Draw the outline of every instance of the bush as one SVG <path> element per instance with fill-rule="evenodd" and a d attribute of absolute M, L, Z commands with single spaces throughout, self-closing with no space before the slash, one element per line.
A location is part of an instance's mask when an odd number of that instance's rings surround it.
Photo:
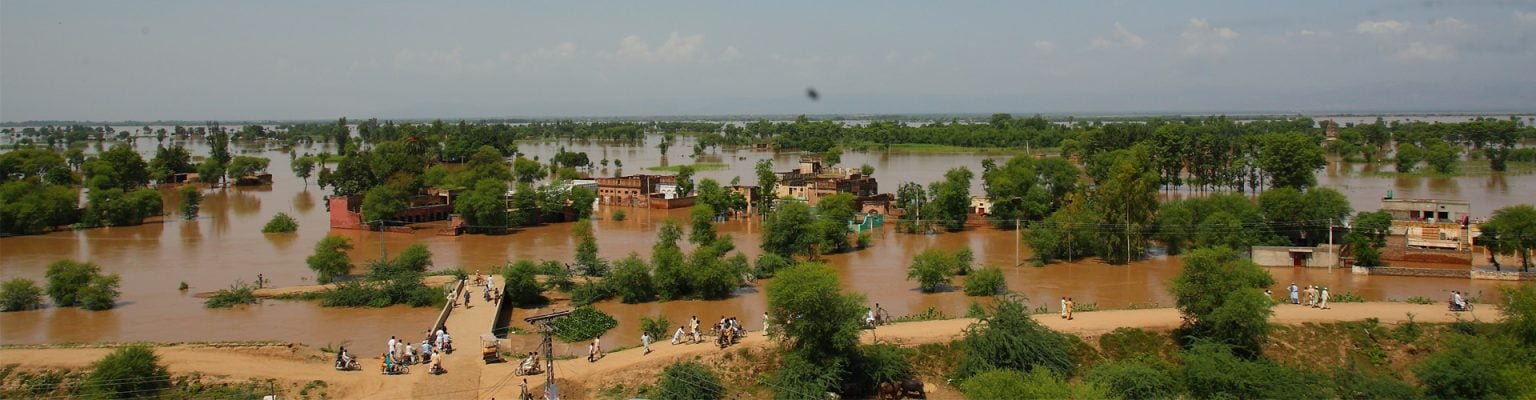
<path fill-rule="evenodd" d="M 757 258 L 753 272 L 754 277 L 758 279 L 772 278 L 778 270 L 788 267 L 792 264 L 788 259 L 773 253 L 767 253 L 765 252 Z"/>
<path fill-rule="evenodd" d="M 861 231 L 856 236 L 856 242 L 859 249 L 863 249 L 871 247 L 872 238 L 872 234 L 868 231 Z"/>
<path fill-rule="evenodd" d="M 1421 296 L 1415 296 L 1409 298 L 1405 300 L 1406 303 L 1415 304 L 1419 304 L 1423 305 L 1434 304 L 1438 302 L 1436 300 Z"/>
<path fill-rule="evenodd" d="M 1417 399 L 1422 397 L 1416 388 L 1390 376 L 1363 373 L 1357 369 L 1345 369 L 1339 368 L 1334 371 L 1333 382 L 1336 389 L 1336 395 L 1343 399 Z"/>
<path fill-rule="evenodd" d="M 91 370 L 83 385 L 86 397 L 119 399 L 130 398 L 157 398 L 160 393 L 171 386 L 169 373 L 165 367 L 159 364 L 159 358 L 151 349 L 145 346 L 134 345 L 117 349 L 92 365 Z"/>
<path fill-rule="evenodd" d="M 78 305 L 79 301 L 77 294 L 80 290 L 88 285 L 93 277 L 99 274 L 100 269 L 93 263 L 84 263 L 71 260 L 60 260 L 48 265 L 45 275 L 48 281 L 46 290 L 48 295 L 56 306 L 65 307 Z"/>
<path fill-rule="evenodd" d="M 656 398 L 660 400 L 670 400 L 721 399 L 725 398 L 726 392 L 718 377 L 705 366 L 695 361 L 685 361 L 672 364 L 664 369 L 656 387 Z"/>
<path fill-rule="evenodd" d="M 792 352 L 784 355 L 780 363 L 780 368 L 771 380 L 775 399 L 796 400 L 826 398 L 825 393 L 838 388 L 841 376 L 847 367 L 842 357 L 814 362 L 799 352 Z"/>
<path fill-rule="evenodd" d="M 205 302 L 205 308 L 228 308 L 236 305 L 249 304 L 257 304 L 257 298 L 253 295 L 254 287 L 241 282 L 236 282 L 228 288 L 217 291 L 209 298 Z"/>
<path fill-rule="evenodd" d="M 573 305 L 580 306 L 585 306 L 615 297 L 615 292 L 611 286 L 605 281 L 595 281 L 588 280 L 584 282 L 576 285 L 570 292 L 570 300 Z"/>
<path fill-rule="evenodd" d="M 1419 364 L 1411 368 L 1424 387 L 1425 394 L 1434 398 L 1525 398 L 1536 394 L 1536 386 L 1529 385 L 1528 378 L 1536 373 L 1536 359 L 1528 348 L 1523 348 L 1515 341 L 1502 338 L 1490 338 L 1455 335 L 1451 337 L 1443 349 L 1433 353 Z"/>
<path fill-rule="evenodd" d="M 599 337 L 616 326 L 618 322 L 611 316 L 590 306 L 584 306 L 576 309 L 568 316 L 553 323 L 556 330 L 555 337 L 566 342 L 579 342 L 593 339 Z"/>
<path fill-rule="evenodd" d="M 349 239 L 339 236 L 329 235 L 317 242 L 314 248 L 314 254 L 305 259 L 307 264 L 317 274 L 316 281 L 322 284 L 328 283 L 338 276 L 347 275 L 352 268 L 351 261 L 345 252 L 352 249 L 352 245 Z"/>
<path fill-rule="evenodd" d="M 858 349 L 858 357 L 854 357 L 850 370 L 853 374 L 848 382 L 857 385 L 861 391 L 874 392 L 880 383 L 897 382 L 915 375 L 915 371 L 909 360 L 914 350 L 887 343 L 883 344 L 861 345 Z"/>
<path fill-rule="evenodd" d="M 956 269 L 953 257 L 938 249 L 930 249 L 924 251 L 913 258 L 908 270 L 908 280 L 916 280 L 919 284 L 919 288 L 926 293 L 935 292 L 950 284 L 950 278 Z"/>
<path fill-rule="evenodd" d="M 644 333 L 649 333 L 653 342 L 657 341 L 668 336 L 669 331 L 672 327 L 671 323 L 665 315 L 659 313 L 654 317 L 646 316 L 642 316 L 640 320 L 641 324 L 641 331 Z"/>
<path fill-rule="evenodd" d="M 201 193 L 195 185 L 189 184 L 183 186 L 179 191 L 181 199 L 179 210 L 185 219 L 193 219 L 198 216 L 202 197 Z"/>
<path fill-rule="evenodd" d="M 1334 397 L 1321 377 L 1307 372 L 1276 364 L 1267 360 L 1249 361 L 1236 356 L 1231 346 L 1211 343 L 1204 343 L 1196 345 L 1184 353 L 1183 381 L 1194 398 L 1260 398 L 1267 399 L 1290 398 L 1329 398 Z"/>
<path fill-rule="evenodd" d="M 535 276 L 537 267 L 532 261 L 522 260 L 511 265 L 503 270 L 503 280 L 506 286 L 502 301 L 511 302 L 514 306 L 525 307 L 542 305 L 548 302 L 544 296 Z"/>
<path fill-rule="evenodd" d="M 620 209 L 615 209 L 611 214 L 611 219 L 615 221 L 624 221 L 626 218 L 626 214 L 624 210 Z"/>
<path fill-rule="evenodd" d="M 1025 374 L 1015 370 L 1001 369 L 987 371 L 965 380 L 960 386 L 961 391 L 970 399 L 1000 399 L 1017 398 L 1040 399 L 1101 399 L 1110 397 L 1110 393 L 1101 386 L 1090 384 L 1071 385 L 1065 380 L 1048 369 L 1036 368 Z"/>
<path fill-rule="evenodd" d="M 41 307 L 43 291 L 33 281 L 22 278 L 15 278 L 0 284 L 0 311 L 17 311 L 37 309 Z"/>
<path fill-rule="evenodd" d="M 971 272 L 975 259 L 974 252 L 968 247 L 956 251 L 953 255 L 953 263 L 955 268 L 954 275 L 965 276 Z"/>
<path fill-rule="evenodd" d="M 396 257 L 394 261 L 397 266 L 405 270 L 421 273 L 433 266 L 432 254 L 423 243 L 414 243 L 403 249 Z"/>
<path fill-rule="evenodd" d="M 1048 369 L 1063 376 L 1070 376 L 1074 367 L 1073 357 L 1069 354 L 1069 343 L 1063 334 L 1048 329 L 1029 316 L 1027 306 L 1022 300 L 1008 299 L 998 303 L 985 320 L 968 327 L 960 344 L 965 351 L 956 373 L 958 377 L 965 378 L 994 369 L 1010 369 L 1022 371 L 1033 369 Z"/>
<path fill-rule="evenodd" d="M 988 296 L 1000 294 L 1007 290 L 1006 281 L 1001 270 L 996 267 L 985 267 L 972 274 L 966 279 L 964 291 L 967 296 Z"/>
<path fill-rule="evenodd" d="M 292 217 L 285 213 L 279 212 L 270 219 L 262 228 L 262 233 L 291 233 L 296 231 L 298 227 L 297 221 Z"/>
<path fill-rule="evenodd" d="M 1263 294 L 1262 289 L 1275 283 L 1269 273 L 1228 247 L 1200 248 L 1189 253 L 1183 260 L 1184 268 L 1173 282 L 1172 291 L 1181 312 L 1191 323 L 1187 328 L 1181 328 L 1182 334 L 1192 339 L 1212 341 L 1232 345 L 1245 357 L 1257 357 L 1270 329 L 1267 319 L 1273 314 L 1273 300 Z"/>
<path fill-rule="evenodd" d="M 1103 353 L 1108 358 L 1115 360 L 1126 360 L 1146 356 L 1169 360 L 1177 350 L 1173 342 L 1168 338 L 1156 332 L 1138 328 L 1122 327 L 1100 336 L 1098 340 Z"/>
<path fill-rule="evenodd" d="M 1173 367 L 1165 362 L 1136 360 L 1114 361 L 1098 365 L 1085 375 L 1084 380 L 1106 388 L 1114 396 L 1127 399 L 1158 399 L 1178 397 L 1182 390 L 1177 379 L 1169 372 Z"/>
<path fill-rule="evenodd" d="M 1362 303 L 1366 301 L 1364 297 L 1356 293 L 1350 292 L 1341 292 L 1343 293 L 1330 294 L 1328 301 L 1335 303 Z"/>
<path fill-rule="evenodd" d="M 1499 310 L 1505 315 L 1505 319 L 1501 325 L 1504 331 L 1527 346 L 1536 346 L 1536 287 L 1529 285 L 1518 285 L 1516 286 L 1503 286 L 1499 289 L 1502 296 L 1502 301 L 1498 306 Z"/>
<path fill-rule="evenodd" d="M 83 309 L 95 311 L 114 309 L 119 292 L 120 277 L 116 274 L 93 276 L 88 284 L 79 290 L 76 296 Z"/>
<path fill-rule="evenodd" d="M 634 252 L 625 258 L 618 261 L 608 281 L 612 285 L 618 296 L 625 303 L 639 303 L 653 300 L 656 296 L 655 288 L 649 270 L 649 266 Z"/>

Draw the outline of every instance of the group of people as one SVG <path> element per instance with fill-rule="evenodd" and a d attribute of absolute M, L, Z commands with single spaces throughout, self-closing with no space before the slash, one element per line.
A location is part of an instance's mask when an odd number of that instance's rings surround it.
<path fill-rule="evenodd" d="M 1288 287 L 1289 297 L 1291 304 L 1306 305 L 1313 308 L 1328 309 L 1328 301 L 1330 294 L 1328 287 L 1321 287 L 1314 285 L 1307 285 L 1305 289 L 1299 289 L 1296 283 L 1292 282 Z"/>
<path fill-rule="evenodd" d="M 483 275 L 477 270 L 473 283 L 482 287 L 483 295 L 484 300 L 495 305 L 499 305 L 499 301 L 501 296 L 500 290 L 494 285 L 494 275 Z M 468 305 L 467 298 L 469 294 L 465 294 L 466 299 L 465 304 L 467 309 Z"/>
<path fill-rule="evenodd" d="M 403 372 L 403 367 L 413 364 L 427 364 L 431 373 L 442 373 L 446 372 L 441 363 L 441 355 L 452 350 L 452 340 L 445 328 L 440 328 L 436 331 L 428 330 L 419 347 L 419 351 L 406 340 L 391 336 L 386 346 L 386 350 L 381 355 L 381 369 L 388 374 L 394 374 Z M 343 364 L 338 355 L 338 366 Z"/>
<path fill-rule="evenodd" d="M 1060 318 L 1068 320 L 1074 320 L 1073 312 L 1075 307 L 1075 302 L 1069 297 L 1061 297 L 1060 302 Z"/>
<path fill-rule="evenodd" d="M 888 314 L 877 302 L 873 308 L 866 308 L 866 313 L 864 321 L 866 327 L 871 328 L 888 322 Z M 766 323 L 766 315 L 765 317 L 765 325 Z"/>
<path fill-rule="evenodd" d="M 729 317 L 721 316 L 721 320 L 716 324 L 714 329 L 717 334 L 717 342 L 722 348 L 735 343 L 745 334 L 745 330 L 741 325 L 736 317 Z"/>

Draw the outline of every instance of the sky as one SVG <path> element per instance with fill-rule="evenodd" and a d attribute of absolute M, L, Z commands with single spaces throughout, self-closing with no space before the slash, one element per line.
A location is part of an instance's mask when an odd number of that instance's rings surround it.
<path fill-rule="evenodd" d="M 1536 2 L 1331 1 L 831 2 L 544 2 L 464 1 L 433 3 L 378 1 L 54 1 L 0 0 L 0 121 L 55 120 L 260 120 L 358 118 L 452 118 L 941 113 L 1089 114 L 1164 113 L 1529 112 L 1536 109 Z M 813 86 L 821 96 L 814 102 L 804 94 Z"/>

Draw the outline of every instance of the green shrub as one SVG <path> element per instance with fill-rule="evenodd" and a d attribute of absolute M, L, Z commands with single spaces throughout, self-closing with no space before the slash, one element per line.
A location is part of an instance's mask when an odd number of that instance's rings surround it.
<path fill-rule="evenodd" d="M 294 218 L 283 212 L 279 212 L 270 219 L 262 228 L 262 233 L 291 233 L 296 231 L 298 227 L 298 223 Z"/>
<path fill-rule="evenodd" d="M 754 277 L 758 279 L 772 278 L 778 270 L 791 266 L 791 262 L 787 259 L 777 254 L 765 252 L 757 258 L 753 272 Z"/>
<path fill-rule="evenodd" d="M 1518 285 L 1514 286 L 1503 286 L 1499 288 L 1502 299 L 1498 306 L 1499 310 L 1506 316 L 1501 326 L 1505 332 L 1527 346 L 1536 346 L 1536 287 L 1529 285 Z"/>
<path fill-rule="evenodd" d="M 1121 327 L 1099 337 L 1098 341 L 1104 355 L 1113 360 L 1127 360 L 1143 356 L 1147 356 L 1167 360 L 1171 359 L 1177 348 L 1171 339 L 1159 333 L 1139 328 Z"/>
<path fill-rule="evenodd" d="M 1106 388 L 1112 395 L 1127 399 L 1161 399 L 1178 397 L 1182 390 L 1177 380 L 1171 372 L 1172 366 L 1166 362 L 1138 359 L 1107 362 L 1096 366 L 1085 375 L 1084 380 Z"/>
<path fill-rule="evenodd" d="M 336 277 L 349 274 L 352 267 L 350 258 L 345 252 L 353 248 L 349 239 L 339 236 L 329 235 L 317 242 L 314 248 L 314 254 L 305 259 L 307 264 L 317 274 L 316 281 L 322 284 L 329 283 Z"/>
<path fill-rule="evenodd" d="M 967 296 L 988 296 L 1000 294 L 1007 290 L 1006 281 L 1001 270 L 996 267 L 985 267 L 972 274 L 966 279 L 964 291 Z"/>
<path fill-rule="evenodd" d="M 380 307 L 387 306 L 388 300 L 382 293 L 367 286 L 364 282 L 356 281 L 348 281 L 336 284 L 334 288 L 326 291 L 321 297 L 321 305 L 325 307 L 363 307 L 376 306 Z"/>
<path fill-rule="evenodd" d="M 158 398 L 159 394 L 171 386 L 169 374 L 164 366 L 160 365 L 158 356 L 149 348 L 145 346 L 134 345 L 117 349 L 92 365 L 91 370 L 83 385 L 88 398 L 107 398 L 114 399 L 137 398 Z"/>
<path fill-rule="evenodd" d="M 37 309 L 41 307 L 43 291 L 33 281 L 22 278 L 15 278 L 0 284 L 0 311 L 17 311 Z"/>
<path fill-rule="evenodd" d="M 655 288 L 650 274 L 649 267 L 645 261 L 639 258 L 638 254 L 632 252 L 629 256 L 618 261 L 609 279 L 619 298 L 625 303 L 639 303 L 653 300 L 656 296 Z"/>
<path fill-rule="evenodd" d="M 624 210 L 620 209 L 615 209 L 611 214 L 611 219 L 615 221 L 624 221 L 626 218 L 626 214 Z"/>
<path fill-rule="evenodd" d="M 1356 293 L 1350 292 L 1344 292 L 1340 293 L 1331 293 L 1329 297 L 1329 301 L 1335 303 L 1362 303 L 1366 301 L 1364 297 Z"/>
<path fill-rule="evenodd" d="M 868 231 L 861 231 L 856 236 L 856 242 L 859 249 L 863 249 L 867 248 L 871 246 L 872 238 L 872 234 Z"/>
<path fill-rule="evenodd" d="M 790 352 L 781 357 L 780 368 L 771 380 L 771 386 L 775 388 L 774 399 L 795 400 L 819 398 L 826 398 L 825 393 L 838 388 L 841 376 L 847 367 L 842 359 L 812 361 L 799 352 Z"/>
<path fill-rule="evenodd" d="M 1226 247 L 1195 249 L 1183 258 L 1183 269 L 1173 282 L 1172 291 L 1179 309 L 1191 324 L 1180 330 L 1179 336 L 1197 340 L 1206 340 L 1231 345 L 1245 357 L 1257 357 L 1270 329 L 1268 319 L 1273 313 L 1273 300 L 1263 294 L 1262 289 L 1275 283 L 1272 276 L 1245 257 Z"/>
<path fill-rule="evenodd" d="M 1336 368 L 1333 375 L 1333 381 L 1337 397 L 1344 399 L 1400 399 L 1407 400 L 1423 398 L 1417 389 L 1410 385 L 1392 377 L 1376 374 L 1368 374 L 1356 369 L 1350 369 Z"/>
<path fill-rule="evenodd" d="M 668 318 L 663 314 L 658 313 L 655 317 L 646 316 L 642 316 L 640 320 L 641 324 L 641 331 L 644 333 L 649 333 L 653 342 L 665 337 L 667 337 L 672 325 Z"/>
<path fill-rule="evenodd" d="M 685 361 L 672 364 L 664 369 L 656 387 L 656 400 L 689 400 L 722 399 L 726 397 L 726 392 L 718 377 L 705 366 L 695 361 Z"/>
<path fill-rule="evenodd" d="M 1409 298 L 1404 301 L 1411 304 L 1418 304 L 1425 305 L 1438 303 L 1433 299 L 1426 297 L 1419 296 L 1415 296 Z"/>
<path fill-rule="evenodd" d="M 605 281 L 594 281 L 588 280 L 577 285 L 569 292 L 571 303 L 577 306 L 585 306 L 615 297 L 615 290 Z"/>
<path fill-rule="evenodd" d="M 853 358 L 849 370 L 853 374 L 843 383 L 856 385 L 861 393 L 874 393 L 880 383 L 895 382 L 914 376 L 915 371 L 909 359 L 913 353 L 913 350 L 887 343 L 868 345 L 860 345 L 858 349 L 858 356 Z"/>
<path fill-rule="evenodd" d="M 914 257 L 908 269 L 907 280 L 917 280 L 920 290 L 925 293 L 937 292 L 950 284 L 950 280 L 956 269 L 953 257 L 938 249 L 928 249 Z"/>
<path fill-rule="evenodd" d="M 1411 369 L 1424 387 L 1425 394 L 1434 398 L 1457 398 L 1470 399 L 1493 398 L 1527 398 L 1536 394 L 1536 386 L 1529 385 L 1528 378 L 1536 373 L 1536 358 L 1529 348 L 1522 347 L 1516 341 L 1504 338 L 1493 338 L 1456 335 L 1450 337 L 1444 348 L 1433 353 Z"/>
<path fill-rule="evenodd" d="M 88 285 L 93 277 L 99 274 L 100 268 L 92 263 L 84 263 L 71 260 L 60 260 L 48 265 L 45 275 L 48 281 L 46 290 L 48 295 L 56 306 L 65 307 L 78 305 L 79 301 L 77 294 L 80 290 Z"/>
<path fill-rule="evenodd" d="M 1048 369 L 1063 376 L 1070 376 L 1074 368 L 1073 358 L 1069 352 L 1068 342 L 1063 334 L 1048 329 L 1029 316 L 1026 304 L 1017 299 L 1008 299 L 998 303 L 983 323 L 976 323 L 967 329 L 960 345 L 965 351 L 958 368 L 957 377 L 966 378 L 993 369 L 1028 370 L 1034 368 Z"/>
<path fill-rule="evenodd" d="M 405 270 L 417 272 L 426 272 L 428 268 L 433 267 L 432 254 L 423 243 L 414 243 L 401 250 L 394 260 L 395 264 Z"/>
<path fill-rule="evenodd" d="M 511 302 L 514 306 L 523 307 L 537 306 L 545 304 L 549 301 L 542 294 L 542 290 L 535 277 L 538 267 L 532 261 L 522 260 L 511 265 L 503 270 L 503 281 L 506 285 L 502 301 Z"/>
<path fill-rule="evenodd" d="M 200 205 L 203 196 L 197 187 L 191 184 L 186 184 L 179 191 L 181 202 L 179 206 L 179 210 L 185 219 L 193 219 L 197 217 L 199 213 Z"/>
<path fill-rule="evenodd" d="M 236 305 L 251 304 L 257 304 L 257 298 L 253 295 L 254 287 L 241 282 L 236 282 L 228 288 L 219 290 L 205 301 L 205 308 L 228 308 Z"/>
<path fill-rule="evenodd" d="M 1109 398 L 1111 393 L 1101 386 L 1085 383 L 1074 386 L 1047 368 L 1036 368 L 1025 374 L 1016 370 L 1002 369 L 987 371 L 965 380 L 960 386 L 961 391 L 969 399 L 1008 399 L 1012 398 L 1031 399 L 1100 399 Z"/>
<path fill-rule="evenodd" d="M 1183 384 L 1194 398 L 1258 398 L 1267 399 L 1290 398 L 1333 398 L 1329 385 L 1322 384 L 1325 378 L 1312 373 L 1276 364 L 1268 360 L 1250 361 L 1234 355 L 1232 346 L 1212 343 L 1202 343 L 1194 346 L 1183 354 Z"/>
<path fill-rule="evenodd" d="M 120 278 L 118 274 L 93 276 L 88 284 L 79 291 L 76 296 L 80 303 L 82 309 L 95 311 L 114 309 L 119 293 Z"/>
<path fill-rule="evenodd" d="M 555 337 L 565 342 L 579 342 L 593 339 L 599 337 L 616 326 L 618 322 L 611 316 L 590 306 L 576 308 L 569 316 L 553 322 L 556 329 Z"/>

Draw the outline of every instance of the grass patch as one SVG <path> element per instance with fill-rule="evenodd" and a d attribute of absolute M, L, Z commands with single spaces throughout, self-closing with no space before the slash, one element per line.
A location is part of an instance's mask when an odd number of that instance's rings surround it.
<path fill-rule="evenodd" d="M 1435 304 L 1436 301 L 1427 297 L 1419 296 L 1415 296 L 1409 298 L 1405 300 L 1406 303 L 1415 304 L 1427 305 L 1428 304 Z"/>
<path fill-rule="evenodd" d="M 1440 173 L 1435 171 L 1429 165 L 1421 165 L 1413 171 L 1408 173 L 1401 173 L 1393 171 L 1362 171 L 1361 174 L 1365 176 L 1392 177 L 1400 176 L 1423 177 L 1437 177 L 1441 178 L 1465 176 L 1488 176 L 1494 173 L 1486 159 L 1471 160 L 1465 159 L 1459 161 L 1452 173 Z M 1536 163 L 1508 161 L 1506 165 L 1505 175 L 1523 175 L 1536 174 Z M 1392 165 L 1390 160 L 1379 162 L 1388 166 Z"/>
<path fill-rule="evenodd" d="M 678 165 L 658 166 L 647 167 L 646 170 L 653 171 L 672 172 L 677 173 L 683 166 L 691 166 L 696 171 L 702 171 L 723 170 L 728 168 L 728 165 L 724 163 L 702 162 L 701 163 Z"/>
<path fill-rule="evenodd" d="M 944 320 L 951 319 L 951 317 L 933 307 L 929 307 L 929 308 L 919 313 L 893 318 L 892 322 L 896 323 L 905 322 L 911 322 L 937 320 Z"/>

